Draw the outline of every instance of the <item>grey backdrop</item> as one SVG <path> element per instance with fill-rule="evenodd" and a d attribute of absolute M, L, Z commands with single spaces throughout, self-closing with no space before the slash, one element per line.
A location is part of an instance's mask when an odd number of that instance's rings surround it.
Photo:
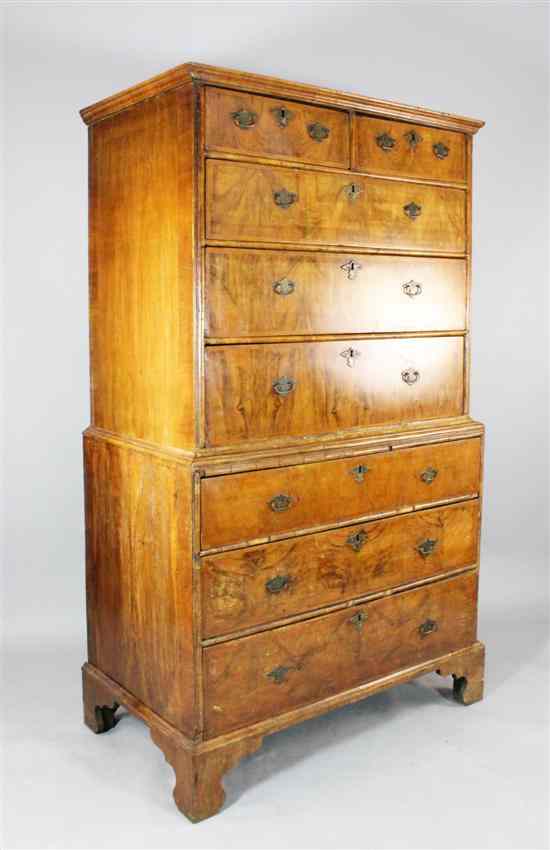
<path fill-rule="evenodd" d="M 547 847 L 545 730 L 548 716 L 546 681 L 548 481 L 548 5 L 543 3 L 199 3 L 25 5 L 5 9 L 7 76 L 6 165 L 7 210 L 6 337 L 7 385 L 5 614 L 7 735 L 6 846 L 13 847 L 521 847 Z M 434 681 L 404 687 L 275 737 L 228 778 L 230 805 L 222 816 L 195 828 L 177 816 L 170 801 L 171 773 L 137 721 L 128 718 L 111 734 L 94 738 L 79 725 L 79 665 L 84 658 L 84 624 L 81 432 L 88 423 L 86 131 L 77 114 L 78 108 L 190 59 L 388 98 L 486 119 L 475 145 L 472 414 L 487 425 L 480 632 L 488 647 L 487 699 L 466 710 L 433 696 Z"/>

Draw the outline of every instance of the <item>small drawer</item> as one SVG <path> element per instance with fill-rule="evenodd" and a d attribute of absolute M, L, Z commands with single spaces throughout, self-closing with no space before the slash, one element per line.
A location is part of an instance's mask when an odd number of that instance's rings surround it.
<path fill-rule="evenodd" d="M 477 562 L 479 519 L 478 499 L 451 505 L 292 539 L 204 557 L 200 566 L 203 633 L 205 637 L 213 637 L 264 624 L 325 606 L 428 578 L 438 574 L 473 565 Z"/>
<path fill-rule="evenodd" d="M 206 353 L 205 401 L 207 442 L 208 446 L 223 446 L 257 439 L 298 437 L 395 423 L 457 416 L 463 413 L 463 336 L 403 339 L 344 339 L 333 341 L 207 346 Z"/>
<path fill-rule="evenodd" d="M 466 299 L 466 269 L 464 260 L 452 259 L 302 252 L 209 248 L 206 255 L 206 337 L 233 338 L 271 336 L 443 330 L 459 330 L 465 327 Z"/>
<path fill-rule="evenodd" d="M 247 242 L 324 244 L 406 250 L 424 250 L 455 253 L 465 253 L 466 218 L 465 190 L 342 174 L 274 167 L 266 165 L 209 160 L 207 164 L 207 192 L 206 231 L 208 240 Z"/>
<path fill-rule="evenodd" d="M 349 168 L 350 160 L 349 133 L 349 118 L 347 113 L 308 105 L 245 93 L 209 87 L 206 91 L 205 151 L 225 151 L 261 157 L 270 157 L 307 163 Z"/>
<path fill-rule="evenodd" d="M 471 645 L 476 640 L 477 573 L 473 572 L 303 622 L 212 646 L 204 650 L 205 725 L 209 738 L 316 701 L 408 667 L 416 665 Z"/>
<path fill-rule="evenodd" d="M 269 539 L 273 535 L 283 536 L 294 531 L 330 525 L 384 513 L 479 494 L 481 447 L 479 438 L 470 439 L 368 454 L 351 458 L 303 464 L 297 466 L 218 476 L 203 479 L 201 483 L 201 544 L 203 550 L 228 545 Z"/>
<path fill-rule="evenodd" d="M 466 138 L 462 133 L 364 116 L 357 116 L 355 166 L 358 170 L 388 176 L 422 178 L 461 183 L 466 182 Z"/>

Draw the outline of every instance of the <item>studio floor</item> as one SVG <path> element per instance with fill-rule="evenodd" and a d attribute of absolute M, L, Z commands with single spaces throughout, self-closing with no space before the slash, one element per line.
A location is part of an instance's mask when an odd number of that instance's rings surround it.
<path fill-rule="evenodd" d="M 34 637 L 9 645 L 5 654 L 6 818 L 4 848 L 17 848 L 276 848 L 522 848 L 548 848 L 548 643 L 544 601 L 530 591 L 517 595 L 521 584 L 516 564 L 486 563 L 481 586 L 480 638 L 486 642 L 488 659 L 485 700 L 467 708 L 452 702 L 450 681 L 433 674 L 265 739 L 263 747 L 226 776 L 227 801 L 220 815 L 193 826 L 176 809 L 172 800 L 173 774 L 142 723 L 126 713 L 113 731 L 96 737 L 81 723 L 79 668 L 85 656 L 82 639 Z M 499 595 L 490 593 L 499 572 Z"/>

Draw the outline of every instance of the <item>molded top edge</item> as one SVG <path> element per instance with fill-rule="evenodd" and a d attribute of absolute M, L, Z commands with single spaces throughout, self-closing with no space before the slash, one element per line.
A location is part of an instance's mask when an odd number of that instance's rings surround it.
<path fill-rule="evenodd" d="M 273 77 L 190 62 L 169 70 L 82 109 L 79 113 L 87 126 L 109 117 L 142 101 L 194 81 L 298 100 L 304 100 L 321 105 L 350 110 L 356 110 L 391 119 L 420 122 L 432 126 L 474 134 L 484 125 L 483 121 L 424 108 L 306 84 L 292 82 Z"/>

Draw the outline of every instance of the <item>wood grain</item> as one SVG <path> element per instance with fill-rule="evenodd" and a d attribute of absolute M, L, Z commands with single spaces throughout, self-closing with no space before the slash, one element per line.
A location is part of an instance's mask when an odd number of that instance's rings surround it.
<path fill-rule="evenodd" d="M 456 259 L 416 258 L 365 255 L 358 253 L 331 253 L 267 251 L 224 248 L 211 248 L 206 251 L 205 284 L 205 337 L 262 337 L 307 334 L 335 334 L 457 330 L 465 328 L 466 296 L 465 261 Z"/>
<path fill-rule="evenodd" d="M 106 120 L 91 129 L 90 159 L 90 319 L 92 423 L 106 430 L 167 446 L 186 448 L 195 445 L 194 390 L 194 343 L 193 242 L 191 226 L 193 185 L 193 128 L 190 89 L 185 89 L 144 102 L 114 119 Z"/>
<path fill-rule="evenodd" d="M 350 168 L 349 117 L 346 113 L 269 97 L 263 97 L 207 86 L 205 108 L 205 151 L 229 151 L 269 157 L 273 156 L 285 160 L 298 160 L 302 162 Z M 254 126 L 242 130 L 231 117 L 240 110 L 246 110 L 256 115 Z M 311 124 L 320 124 L 328 130 L 328 137 L 317 142 L 307 131 Z M 282 108 L 290 115 L 286 126 L 280 127 L 272 110 Z"/>
<path fill-rule="evenodd" d="M 274 534 L 373 515 L 383 512 L 432 503 L 477 493 L 479 489 L 480 457 L 480 439 L 472 439 L 370 454 L 350 458 L 233 475 L 225 475 L 204 479 L 201 484 L 201 543 L 203 550 L 223 545 L 249 541 Z M 270 507 L 271 499 L 278 494 L 289 495 L 291 502 L 288 510 L 277 512 Z M 358 466 L 369 467 L 359 483 L 352 472 Z M 420 477 L 428 468 L 438 472 L 429 484 Z"/>
<path fill-rule="evenodd" d="M 267 623 L 335 603 L 431 577 L 443 572 L 473 565 L 477 562 L 477 532 L 479 521 L 479 503 L 475 500 L 467 502 L 287 540 L 218 554 L 202 558 L 200 570 L 204 637 L 212 637 Z M 419 547 L 427 540 L 434 541 L 434 550 L 424 555 Z"/>
<path fill-rule="evenodd" d="M 206 648 L 204 653 L 206 700 L 205 730 L 208 738 L 320 699 L 399 669 L 460 648 L 472 643 L 476 636 L 477 573 L 473 572 L 301 623 Z M 357 625 L 357 615 L 362 615 L 365 621 Z"/>
<path fill-rule="evenodd" d="M 290 243 L 347 245 L 382 248 L 423 249 L 461 253 L 465 252 L 465 194 L 463 190 L 361 177 L 350 174 L 337 174 L 224 161 L 208 160 L 207 165 L 207 186 L 206 235 L 208 240 L 229 240 Z M 282 190 L 295 194 L 297 200 L 288 208 L 282 208 L 275 203 L 274 194 Z M 422 207 L 422 213 L 413 221 L 403 209 L 413 202 Z M 352 183 L 360 188 L 360 195 L 351 201 L 345 192 Z"/>
<path fill-rule="evenodd" d="M 459 337 L 404 339 L 346 340 L 306 343 L 216 346 L 206 350 L 206 385 L 205 392 L 207 445 L 214 446 L 237 444 L 251 439 L 318 434 L 377 425 L 459 415 L 463 410 L 463 339 Z M 295 387 L 285 396 L 279 395 L 273 387 L 280 378 L 291 378 Z M 414 384 L 408 385 L 403 378 L 408 369 L 419 376 Z M 342 356 L 351 349 L 352 359 Z"/>
<path fill-rule="evenodd" d="M 357 115 L 355 132 L 356 146 L 353 166 L 359 170 L 389 176 L 405 176 L 461 183 L 466 180 L 466 163 L 465 136 L 460 133 L 389 120 L 385 118 L 375 118 Z M 381 147 L 377 139 L 385 134 L 393 141 L 394 146 L 386 150 Z M 438 158 L 434 151 L 434 145 L 443 144 L 448 152 L 443 158 Z M 407 137 L 413 131 L 418 140 L 416 144 L 411 144 Z"/>
<path fill-rule="evenodd" d="M 85 456 L 87 562 L 88 656 L 92 663 L 179 729 L 193 737 L 196 733 L 192 607 L 191 490 L 190 467 L 185 464 L 158 460 L 144 453 L 93 439 L 85 439 Z"/>

